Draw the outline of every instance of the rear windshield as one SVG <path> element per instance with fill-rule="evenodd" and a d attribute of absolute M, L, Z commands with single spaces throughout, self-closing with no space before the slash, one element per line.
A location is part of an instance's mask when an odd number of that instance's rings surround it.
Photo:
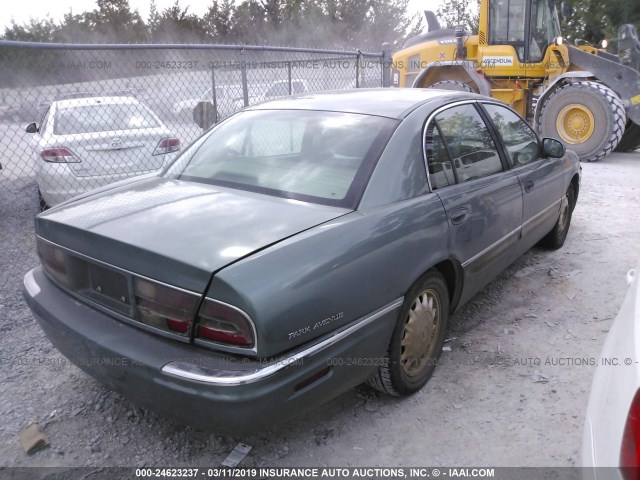
<path fill-rule="evenodd" d="M 159 123 L 152 113 L 143 105 L 136 103 L 125 103 L 115 104 L 103 104 L 57 108 L 54 124 L 54 133 L 60 135 L 121 130 L 133 130 L 160 127 Z"/>
<path fill-rule="evenodd" d="M 194 145 L 197 149 L 188 149 L 168 173 L 185 180 L 208 183 L 316 203 L 346 207 L 354 206 L 362 192 L 374 165 L 396 124 L 395 120 L 381 117 L 333 112 L 309 111 L 268 110 L 242 112 L 223 123 Z"/>

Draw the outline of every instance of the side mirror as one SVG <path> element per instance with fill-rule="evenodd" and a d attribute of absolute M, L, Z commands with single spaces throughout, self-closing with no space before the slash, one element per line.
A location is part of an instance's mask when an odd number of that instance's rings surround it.
<path fill-rule="evenodd" d="M 35 122 L 28 124 L 25 129 L 27 133 L 34 134 L 32 133 L 37 133 L 39 130 Z"/>
<path fill-rule="evenodd" d="M 566 151 L 564 145 L 559 141 L 555 139 L 551 138 L 543 138 L 542 143 L 543 152 L 545 157 L 556 158 L 562 158 L 565 154 Z"/>

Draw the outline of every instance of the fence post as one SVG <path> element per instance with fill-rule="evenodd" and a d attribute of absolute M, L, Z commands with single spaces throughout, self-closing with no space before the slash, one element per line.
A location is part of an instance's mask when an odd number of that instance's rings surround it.
<path fill-rule="evenodd" d="M 391 45 L 387 42 L 382 43 L 382 87 L 391 87 Z"/>
<path fill-rule="evenodd" d="M 288 94 L 291 95 L 292 95 L 292 69 L 291 62 L 287 60 L 288 83 Z"/>
<path fill-rule="evenodd" d="M 213 113 L 214 113 L 213 117 L 214 123 L 215 125 L 218 121 L 217 97 L 216 87 L 215 74 L 215 70 L 213 65 L 212 64 L 211 71 L 212 94 Z"/>
<path fill-rule="evenodd" d="M 244 107 L 247 107 L 249 104 L 248 85 L 247 84 L 247 75 L 246 66 L 244 62 L 242 63 L 241 70 L 242 89 L 243 91 L 243 101 Z"/>
<path fill-rule="evenodd" d="M 358 53 L 356 59 L 356 67 L 355 71 L 356 75 L 355 84 L 355 88 L 360 88 L 360 61 L 362 57 L 362 54 L 360 50 L 357 50 Z"/>

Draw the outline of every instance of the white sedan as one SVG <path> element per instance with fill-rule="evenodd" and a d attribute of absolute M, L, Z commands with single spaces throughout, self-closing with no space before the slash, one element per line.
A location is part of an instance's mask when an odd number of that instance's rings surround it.
<path fill-rule="evenodd" d="M 26 132 L 35 134 L 29 143 L 34 153 L 36 182 L 39 188 L 41 207 L 52 206 L 88 191 L 123 179 L 149 172 L 158 172 L 174 159 L 181 146 L 180 140 L 168 129 L 152 111 L 133 97 L 91 97 L 54 101 L 48 108 L 39 126 L 35 123 L 27 125 Z"/>
<path fill-rule="evenodd" d="M 640 404 L 640 283 L 636 269 L 627 273 L 629 287 L 621 308 L 608 333 L 595 374 L 588 405 L 583 438 L 583 467 L 591 467 L 584 472 L 588 478 L 601 480 L 614 478 L 627 480 L 640 478 Z M 622 467 L 621 470 L 600 469 L 596 467 Z M 623 467 L 634 467 L 629 470 Z"/>

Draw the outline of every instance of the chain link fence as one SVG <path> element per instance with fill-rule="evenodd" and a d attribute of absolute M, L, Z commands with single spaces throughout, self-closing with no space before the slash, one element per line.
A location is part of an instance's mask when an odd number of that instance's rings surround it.
<path fill-rule="evenodd" d="M 92 45 L 46 44 L 0 41 L 0 72 L 0 122 L 2 149 L 0 160 L 0 191 L 33 188 L 42 207 L 55 205 L 76 195 L 128 177 L 161 170 L 206 129 L 247 106 L 266 100 L 293 94 L 354 88 L 388 86 L 390 54 L 386 45 L 378 52 L 328 50 L 257 46 L 193 45 Z"/>

